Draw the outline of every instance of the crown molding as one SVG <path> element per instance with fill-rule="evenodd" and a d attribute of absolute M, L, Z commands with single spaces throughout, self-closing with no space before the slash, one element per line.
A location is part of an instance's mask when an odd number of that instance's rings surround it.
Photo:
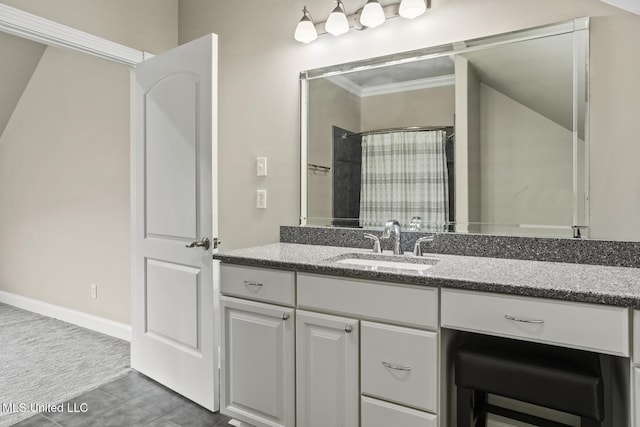
<path fill-rule="evenodd" d="M 36 42 L 68 49 L 88 54 L 128 65 L 136 65 L 144 60 L 144 53 L 140 51 L 76 29 L 29 13 L 0 3 L 0 31 L 31 40 Z"/>
<path fill-rule="evenodd" d="M 427 78 L 395 83 L 363 88 L 362 93 L 362 97 L 395 93 L 415 90 L 446 86 L 451 86 L 455 84 L 455 77 L 452 73 L 451 75 L 440 76 Z"/>
<path fill-rule="evenodd" d="M 365 97 L 403 92 L 437 87 L 446 86 L 450 86 L 455 84 L 455 75 L 449 75 L 426 78 L 394 83 L 380 85 L 369 87 L 363 87 L 354 82 L 343 75 L 332 76 L 325 78 L 340 87 L 359 97 Z"/>

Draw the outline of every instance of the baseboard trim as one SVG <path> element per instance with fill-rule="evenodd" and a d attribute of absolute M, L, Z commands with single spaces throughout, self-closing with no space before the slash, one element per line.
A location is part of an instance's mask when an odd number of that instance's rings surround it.
<path fill-rule="evenodd" d="M 3 291 L 0 291 L 0 302 L 22 309 L 53 318 L 82 327 L 101 333 L 130 342 L 132 338 L 132 330 L 130 325 L 125 324 L 75 310 Z"/>

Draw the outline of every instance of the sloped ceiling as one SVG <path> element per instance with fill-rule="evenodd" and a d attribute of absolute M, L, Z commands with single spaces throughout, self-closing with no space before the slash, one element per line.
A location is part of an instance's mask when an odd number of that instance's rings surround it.
<path fill-rule="evenodd" d="M 46 46 L 38 43 L 0 32 L 0 57 L 2 60 L 0 67 L 0 136 L 1 136 L 20 98 L 41 58 Z"/>
<path fill-rule="evenodd" d="M 569 130 L 573 128 L 573 44 L 572 33 L 557 35 L 552 38 L 542 38 L 463 54 L 475 68 L 482 82 L 553 121 Z"/>
<path fill-rule="evenodd" d="M 640 1 L 636 0 L 601 0 L 601 1 L 619 8 L 636 14 L 640 14 Z"/>

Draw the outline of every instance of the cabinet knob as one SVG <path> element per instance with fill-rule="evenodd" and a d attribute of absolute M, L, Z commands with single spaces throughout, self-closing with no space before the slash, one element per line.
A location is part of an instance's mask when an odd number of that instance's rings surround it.
<path fill-rule="evenodd" d="M 286 321 L 287 320 L 288 320 L 290 316 L 288 314 L 284 313 L 281 315 L 281 319 Z"/>
<path fill-rule="evenodd" d="M 345 326 L 345 329 L 344 329 L 346 333 L 351 333 L 353 329 L 351 325 L 349 325 Z"/>

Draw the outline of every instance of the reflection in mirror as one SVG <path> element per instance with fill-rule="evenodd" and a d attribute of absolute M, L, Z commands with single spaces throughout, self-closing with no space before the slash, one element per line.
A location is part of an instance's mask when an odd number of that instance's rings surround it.
<path fill-rule="evenodd" d="M 399 219 L 403 229 L 565 237 L 588 232 L 586 134 L 586 62 L 588 50 L 588 19 L 583 19 L 560 24 L 446 46 L 302 73 L 302 129 L 306 131 L 302 143 L 303 178 L 301 224 L 377 228 L 390 219 Z"/>

